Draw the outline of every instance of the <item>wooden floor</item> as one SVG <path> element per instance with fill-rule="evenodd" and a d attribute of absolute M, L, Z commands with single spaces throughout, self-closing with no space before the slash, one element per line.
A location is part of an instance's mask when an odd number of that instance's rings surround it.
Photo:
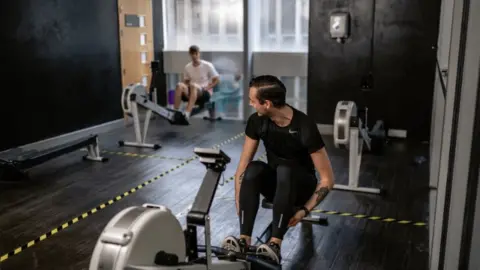
<path fill-rule="evenodd" d="M 244 131 L 244 125 L 240 122 L 228 121 L 209 123 L 202 120 L 194 120 L 192 125 L 187 127 L 172 127 L 163 121 L 154 120 L 149 131 L 150 142 L 159 142 L 163 147 L 158 150 L 118 147 L 116 141 L 123 139 L 133 139 L 133 128 L 124 128 L 100 135 L 101 145 L 105 155 L 111 159 L 108 163 L 93 163 L 80 161 L 85 152 L 80 151 L 55 159 L 32 170 L 32 181 L 14 184 L 0 184 L 0 256 L 21 246 L 79 215 L 182 163 L 181 159 L 192 157 L 195 146 L 210 147 L 225 141 Z M 428 232 L 426 226 L 420 227 L 335 215 L 325 215 L 329 221 L 329 227 L 314 226 L 309 232 L 308 226 L 300 225 L 288 231 L 282 247 L 283 269 L 427 269 L 428 248 Z M 192 202 L 206 169 L 196 160 L 173 171 L 134 193 L 112 204 L 31 247 L 24 250 L 0 263 L 0 270 L 57 269 L 88 269 L 89 260 L 98 236 L 108 221 L 124 207 L 149 203 L 168 205 L 175 214 L 183 212 Z M 377 196 L 338 191 L 333 191 L 319 208 L 328 210 L 427 222 L 428 210 L 428 163 L 417 166 L 411 165 L 414 155 L 427 154 L 428 145 L 409 145 L 404 142 L 391 142 L 385 155 L 381 157 L 363 155 L 360 180 L 361 185 L 386 188 L 389 196 L 383 199 Z M 225 236 L 239 232 L 233 197 L 233 180 L 220 186 L 212 208 L 212 244 L 219 245 Z M 333 147 L 331 137 L 325 136 L 337 183 L 346 183 L 348 172 L 347 154 Z M 225 173 L 225 179 L 232 177 L 237 165 L 244 137 L 237 136 L 220 147 L 233 159 Z M 271 211 L 260 209 L 253 234 L 258 235 L 271 218 Z M 128 155 L 122 152 L 143 153 L 143 156 Z M 261 148 L 257 156 L 263 154 Z"/>

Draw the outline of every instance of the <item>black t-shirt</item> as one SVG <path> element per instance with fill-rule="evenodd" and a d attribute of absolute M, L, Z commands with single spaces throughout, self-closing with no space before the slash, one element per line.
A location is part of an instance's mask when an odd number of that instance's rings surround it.
<path fill-rule="evenodd" d="M 257 140 L 262 140 L 266 149 L 269 164 L 275 166 L 279 164 L 275 159 L 293 161 L 309 170 L 316 170 L 311 159 L 310 154 L 322 149 L 325 145 L 322 137 L 320 134 L 316 124 L 311 118 L 304 113 L 290 106 L 293 111 L 293 116 L 289 125 L 281 128 L 277 125 L 266 116 L 259 116 L 256 112 L 249 117 L 246 128 L 245 134 L 252 139 Z"/>

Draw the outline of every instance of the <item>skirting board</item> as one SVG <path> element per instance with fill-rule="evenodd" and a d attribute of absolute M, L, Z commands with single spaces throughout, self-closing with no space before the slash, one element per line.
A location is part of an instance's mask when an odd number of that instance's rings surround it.
<path fill-rule="evenodd" d="M 18 147 L 26 150 L 31 149 L 44 149 L 52 147 L 84 136 L 88 136 L 90 134 L 99 134 L 108 132 L 114 129 L 119 128 L 124 126 L 124 118 L 115 120 L 98 125 L 87 128 L 69 133 L 64 134 L 54 137 L 28 144 Z M 5 150 L 4 152 L 9 150 Z"/>
<path fill-rule="evenodd" d="M 389 137 L 398 138 L 406 138 L 407 136 L 407 131 L 405 130 L 393 129 L 389 129 L 388 132 L 387 136 Z M 317 124 L 317 126 L 320 132 L 320 134 L 325 135 L 333 135 L 333 125 L 323 124 Z"/>
<path fill-rule="evenodd" d="M 323 124 L 317 124 L 318 129 L 321 135 L 333 135 L 333 125 Z"/>
<path fill-rule="evenodd" d="M 398 138 L 407 138 L 407 132 L 406 130 L 390 129 L 389 128 L 387 136 L 389 137 Z"/>

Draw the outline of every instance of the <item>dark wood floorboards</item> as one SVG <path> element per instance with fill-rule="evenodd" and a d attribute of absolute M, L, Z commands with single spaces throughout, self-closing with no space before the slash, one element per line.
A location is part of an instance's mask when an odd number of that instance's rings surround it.
<path fill-rule="evenodd" d="M 148 139 L 152 142 L 160 143 L 163 147 L 156 151 L 151 149 L 121 148 L 116 145 L 118 140 L 133 139 L 133 128 L 123 128 L 104 134 L 100 134 L 101 146 L 110 161 L 106 163 L 81 162 L 81 157 L 85 152 L 80 151 L 69 154 L 48 162 L 31 171 L 32 180 L 14 184 L 0 183 L 0 256 L 32 240 L 69 220 L 182 163 L 181 159 L 192 157 L 194 146 L 210 147 L 243 132 L 244 126 L 241 122 L 227 121 L 211 123 L 196 119 L 189 127 L 173 127 L 162 121 L 156 120 L 151 123 Z M 323 215 L 329 218 L 329 226 L 325 227 L 303 224 L 289 230 L 282 245 L 283 269 L 427 269 L 428 247 L 428 233 L 427 228 L 332 215 Z M 195 160 L 159 179 L 134 193 L 80 221 L 72 226 L 8 259 L 0 264 L 0 270 L 55 269 L 88 269 L 89 259 L 99 234 L 108 221 L 117 213 L 125 207 L 150 203 L 167 205 L 175 214 L 183 212 L 192 202 L 205 172 L 205 167 Z M 417 166 L 412 165 L 413 156 L 428 153 L 428 145 L 413 145 L 398 141 L 390 143 L 384 156 L 363 155 L 360 179 L 361 185 L 386 188 L 389 194 L 384 199 L 377 196 L 339 191 L 333 191 L 321 205 L 321 209 L 427 222 L 428 210 L 428 163 Z M 233 197 L 233 180 L 219 187 L 212 209 L 212 243 L 218 246 L 226 235 L 239 233 Z M 337 183 L 347 183 L 347 153 L 334 148 L 331 137 L 325 136 Z M 232 159 L 224 175 L 226 179 L 234 175 L 243 143 L 243 136 L 227 143 L 221 147 Z M 271 219 L 271 211 L 260 209 L 253 234 L 258 235 Z M 176 158 L 172 159 L 119 155 L 117 151 Z M 257 158 L 264 151 L 262 146 L 257 153 Z"/>

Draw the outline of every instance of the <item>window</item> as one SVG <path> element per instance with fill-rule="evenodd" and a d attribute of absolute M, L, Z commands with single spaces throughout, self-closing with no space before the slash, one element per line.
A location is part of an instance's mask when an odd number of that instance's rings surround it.
<path fill-rule="evenodd" d="M 223 62 L 219 60 L 223 51 L 243 52 L 243 35 L 244 13 L 243 0 L 163 0 L 164 8 L 164 19 L 165 51 L 187 51 L 189 46 L 194 44 L 199 46 L 202 51 L 211 52 L 203 55 L 204 59 L 213 62 L 221 76 L 221 85 L 217 89 L 236 89 L 237 81 L 230 78 L 239 71 L 243 72 L 243 66 L 236 66 L 243 63 L 243 58 Z M 247 38 L 253 42 L 253 52 L 295 52 L 301 57 L 308 52 L 309 18 L 309 0 L 253 0 L 250 15 L 253 34 Z M 287 102 L 299 110 L 305 112 L 307 107 L 307 78 L 293 75 L 281 77 L 287 86 Z M 218 111 L 225 113 L 227 118 L 243 119 L 243 100 L 227 91 L 221 90 L 229 95 L 226 103 L 219 102 Z M 173 102 L 171 98 L 173 90 L 182 77 L 179 70 L 175 68 L 167 76 L 169 95 L 169 103 Z M 231 62 L 236 63 L 233 67 L 219 65 Z M 240 93 L 244 94 L 246 88 L 242 87 Z M 254 111 L 248 108 L 248 112 Z"/>
<path fill-rule="evenodd" d="M 287 89 L 286 102 L 290 105 L 303 112 L 306 113 L 307 105 L 307 77 L 302 77 L 294 76 L 296 77 L 287 76 L 289 77 L 284 76 L 280 77 L 280 78 L 285 85 Z"/>
<path fill-rule="evenodd" d="M 290 51 L 304 52 L 308 51 L 308 37 L 309 5 L 309 0 L 261 0 L 255 2 L 255 9 L 257 13 L 254 17 L 257 21 L 254 23 L 259 26 L 253 29 L 258 29 L 254 35 L 255 45 L 254 51 Z"/>
<path fill-rule="evenodd" d="M 142 33 L 140 36 L 140 44 L 141 46 L 145 46 L 147 41 L 147 36 L 146 38 L 147 34 L 146 33 Z"/>
<path fill-rule="evenodd" d="M 202 51 L 239 51 L 243 50 L 243 0 L 165 0 L 165 13 L 166 18 L 165 33 L 166 39 L 165 50 L 187 50 L 190 45 L 194 44 L 199 46 Z"/>
<path fill-rule="evenodd" d="M 148 63 L 147 58 L 147 52 L 143 51 L 145 52 L 141 52 L 141 63 L 144 64 Z"/>
<path fill-rule="evenodd" d="M 142 78 L 142 85 L 146 87 L 148 87 L 148 75 L 143 75 Z"/>
<path fill-rule="evenodd" d="M 220 83 L 215 87 L 213 96 L 216 98 L 215 109 L 217 116 L 220 116 L 225 119 L 234 120 L 239 120 L 243 119 L 243 96 L 242 92 L 243 86 L 243 77 L 238 73 L 220 72 Z M 168 107 L 173 108 L 174 99 L 173 97 L 176 86 L 182 79 L 184 75 L 180 74 L 171 73 L 166 75 L 168 94 Z M 198 117 L 203 117 L 207 112 L 203 114 L 199 114 Z M 182 106 L 187 105 L 184 102 Z"/>
<path fill-rule="evenodd" d="M 145 15 L 139 15 L 139 27 L 144 28 L 145 26 Z"/>

